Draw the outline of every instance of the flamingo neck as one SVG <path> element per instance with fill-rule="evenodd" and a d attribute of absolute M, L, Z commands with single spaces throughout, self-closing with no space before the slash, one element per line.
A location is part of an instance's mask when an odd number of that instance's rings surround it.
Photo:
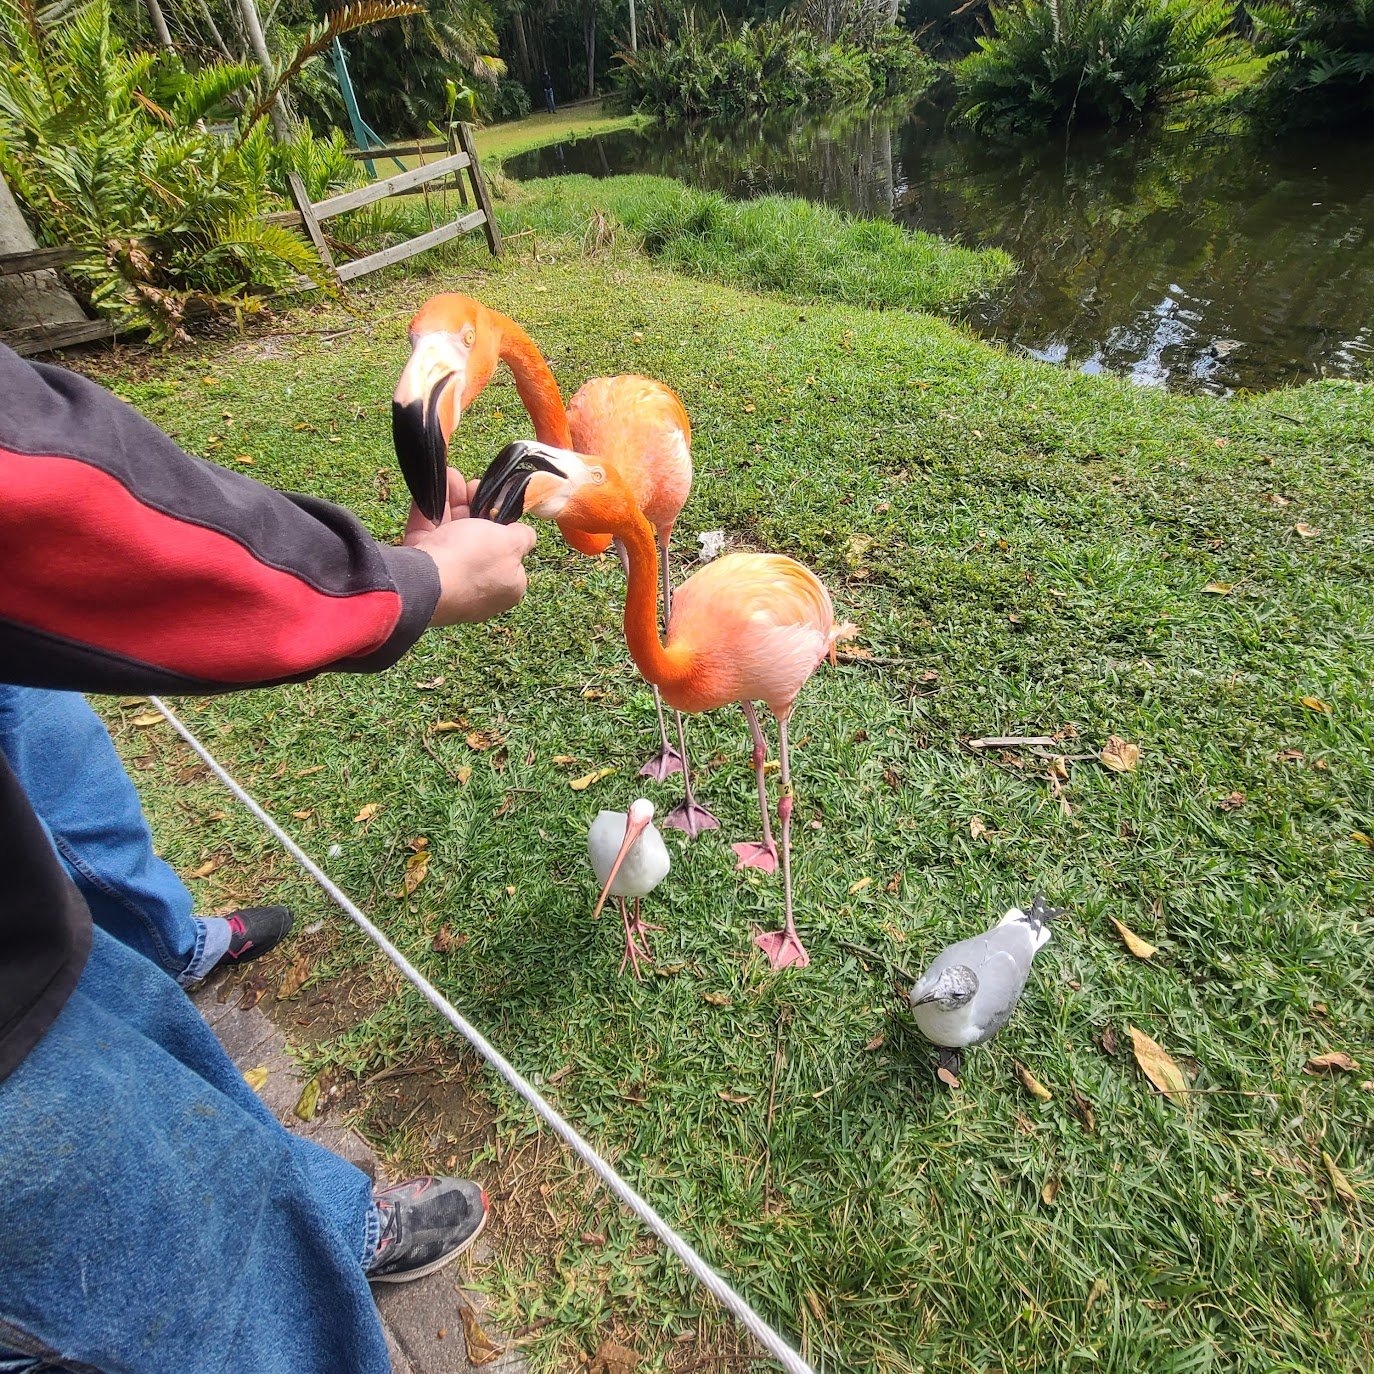
<path fill-rule="evenodd" d="M 499 315 L 501 341 L 499 356 L 510 368 L 515 377 L 518 394 L 534 425 L 536 437 L 542 442 L 556 447 L 571 448 L 572 444 L 566 411 L 556 381 L 543 356 L 530 337 L 515 321 Z"/>
<path fill-rule="evenodd" d="M 659 573 L 658 550 L 652 527 L 642 513 L 635 509 L 624 527 L 615 532 L 625 548 L 628 565 L 624 628 L 627 644 L 638 669 L 646 680 L 664 690 L 669 699 L 677 688 L 685 684 L 693 672 L 693 653 L 687 645 L 660 642 L 658 625 Z"/>

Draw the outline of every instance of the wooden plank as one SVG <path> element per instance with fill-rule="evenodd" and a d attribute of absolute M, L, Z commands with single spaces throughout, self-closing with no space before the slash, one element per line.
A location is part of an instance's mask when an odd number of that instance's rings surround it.
<path fill-rule="evenodd" d="M 334 268 L 335 264 L 324 237 L 319 221 L 303 183 L 296 171 L 290 171 L 287 176 L 293 199 L 301 216 L 306 231 L 320 258 L 327 267 Z"/>
<path fill-rule="evenodd" d="M 469 165 L 469 156 L 465 151 L 373 183 L 369 185 L 314 204 L 312 208 L 315 216 L 321 220 L 388 198 L 406 190 L 459 170 Z"/>
<path fill-rule="evenodd" d="M 469 172 L 477 204 L 484 215 L 484 226 L 490 250 L 494 256 L 500 256 L 502 249 L 501 236 L 487 188 L 473 142 L 471 126 L 464 122 L 458 122 L 457 134 L 460 145 L 470 160 Z"/>
<path fill-rule="evenodd" d="M 262 217 L 265 224 L 282 225 L 292 227 L 301 227 L 304 222 L 303 217 L 298 210 L 289 210 L 270 213 Z"/>
<path fill-rule="evenodd" d="M 68 247 L 49 247 L 10 253 L 0 254 L 0 276 L 35 272 L 61 267 L 83 256 L 79 249 Z"/>
<path fill-rule="evenodd" d="M 347 150 L 349 158 L 360 161 L 372 161 L 438 151 L 446 151 L 445 141 L 435 140 L 428 143 L 415 143 L 391 145 L 381 148 L 374 148 L 366 150 L 354 149 Z"/>
<path fill-rule="evenodd" d="M 465 216 L 405 242 L 360 259 L 340 265 L 337 271 L 341 281 L 347 281 L 403 260 L 441 244 L 475 228 L 485 220 L 484 211 L 474 210 Z"/>
<path fill-rule="evenodd" d="M 0 341 L 22 356 L 29 356 L 83 343 L 105 340 L 113 337 L 114 331 L 107 321 L 98 320 L 67 324 L 30 326 L 0 333 Z"/>

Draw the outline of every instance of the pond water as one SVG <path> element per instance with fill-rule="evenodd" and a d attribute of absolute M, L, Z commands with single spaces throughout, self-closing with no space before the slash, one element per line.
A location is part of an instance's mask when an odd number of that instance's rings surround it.
<path fill-rule="evenodd" d="M 1008 288 L 965 309 L 962 317 L 979 332 L 1037 357 L 1091 371 L 1114 371 L 1145 384 L 1221 394 L 1291 384 L 1322 376 L 1374 377 L 1374 138 L 1312 135 L 1276 144 L 1166 132 L 1128 137 L 1098 132 L 1009 152 L 952 125 L 946 110 L 929 104 L 901 117 L 879 114 L 781 122 L 662 126 L 546 148 L 506 163 L 519 179 L 568 173 L 656 172 L 741 197 L 785 191 L 977 245 L 1001 245 L 1023 268 Z"/>

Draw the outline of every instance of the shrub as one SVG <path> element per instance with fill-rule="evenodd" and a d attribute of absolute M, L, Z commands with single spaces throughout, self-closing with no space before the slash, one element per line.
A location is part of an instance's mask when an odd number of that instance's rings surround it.
<path fill-rule="evenodd" d="M 1276 58 L 1260 93 L 1260 108 L 1268 122 L 1294 127 L 1374 118 L 1374 0 L 1274 0 L 1251 7 L 1258 48 Z"/>
<path fill-rule="evenodd" d="M 960 113 L 981 132 L 1034 130 L 1075 121 L 1115 123 L 1139 117 L 1164 104 L 1204 95 L 1229 73 L 1241 69 L 1249 53 L 1232 31 L 1235 7 L 1226 0 L 1011 0 L 991 12 L 996 30 L 956 66 Z"/>
<path fill-rule="evenodd" d="M 492 122 L 524 118 L 531 112 L 532 104 L 530 92 L 520 81 L 504 76 L 493 85 L 484 85 L 480 88 L 478 97 L 479 109 L 483 118 Z"/>

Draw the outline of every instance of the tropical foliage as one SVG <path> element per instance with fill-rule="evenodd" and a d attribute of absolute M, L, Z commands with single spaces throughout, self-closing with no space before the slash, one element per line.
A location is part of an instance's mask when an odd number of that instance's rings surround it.
<path fill-rule="evenodd" d="M 1374 0 L 1274 0 L 1250 8 L 1260 49 L 1276 56 L 1260 98 L 1265 113 L 1271 121 L 1289 125 L 1323 124 L 1374 118 Z"/>
<path fill-rule="evenodd" d="M 876 35 L 868 47 L 845 41 L 828 41 L 814 29 L 801 27 L 786 19 L 741 24 L 732 31 L 721 21 L 701 26 L 689 18 L 672 39 L 634 53 L 622 52 L 615 76 L 624 98 L 635 108 L 692 115 L 717 115 L 791 106 L 828 107 L 919 88 L 931 78 L 933 68 L 923 59 L 908 35 L 890 29 Z"/>
<path fill-rule="evenodd" d="M 1234 31 L 1235 7 L 1226 0 L 1010 0 L 990 11 L 994 29 L 957 67 L 961 113 L 982 131 L 1032 131 L 1075 122 L 1117 123 L 1138 118 L 1161 106 L 1206 95 L 1252 57 Z"/>

